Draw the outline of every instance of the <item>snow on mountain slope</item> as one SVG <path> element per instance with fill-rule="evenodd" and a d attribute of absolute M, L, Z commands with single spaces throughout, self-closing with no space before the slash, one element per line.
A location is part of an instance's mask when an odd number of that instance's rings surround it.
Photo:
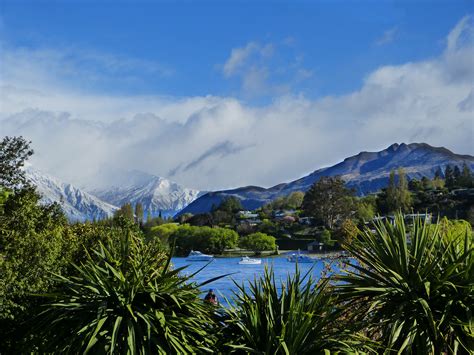
<path fill-rule="evenodd" d="M 203 194 L 201 191 L 187 188 L 164 178 L 138 171 L 129 171 L 115 177 L 112 186 L 92 190 L 91 192 L 103 200 L 114 205 L 119 206 L 130 202 L 134 207 L 138 202 L 143 205 L 145 217 L 149 214 L 154 217 L 161 213 L 163 217 L 172 216 L 184 208 L 190 203 Z"/>
<path fill-rule="evenodd" d="M 32 184 L 36 186 L 37 190 L 42 197 L 42 202 L 47 203 L 51 203 L 56 202 L 60 204 L 64 212 L 70 221 L 76 221 L 97 220 L 111 217 L 118 208 L 70 184 L 65 183 L 55 178 L 30 167 L 26 169 L 26 175 Z"/>

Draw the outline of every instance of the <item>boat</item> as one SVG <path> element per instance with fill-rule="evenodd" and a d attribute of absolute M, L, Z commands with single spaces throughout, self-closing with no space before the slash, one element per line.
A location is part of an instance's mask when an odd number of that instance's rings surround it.
<path fill-rule="evenodd" d="M 261 259 L 254 259 L 247 257 L 249 256 L 245 256 L 241 258 L 241 259 L 238 263 L 238 264 L 243 265 L 256 265 L 261 264 Z"/>
<path fill-rule="evenodd" d="M 289 262 L 308 263 L 314 263 L 316 260 L 307 255 L 302 254 L 299 252 L 297 253 L 293 253 L 289 255 L 287 259 Z"/>
<path fill-rule="evenodd" d="M 195 251 L 191 250 L 191 251 L 186 259 L 186 260 L 191 261 L 210 261 L 214 259 L 214 256 L 201 253 L 200 251 Z"/>

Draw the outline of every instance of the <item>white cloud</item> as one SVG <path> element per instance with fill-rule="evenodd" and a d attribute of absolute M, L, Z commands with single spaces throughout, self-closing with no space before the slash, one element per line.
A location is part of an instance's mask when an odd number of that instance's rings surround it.
<path fill-rule="evenodd" d="M 242 94 L 246 97 L 259 97 L 271 95 L 279 95 L 289 93 L 294 85 L 313 77 L 312 71 L 303 67 L 302 58 L 300 54 L 294 55 L 295 59 L 293 63 L 289 63 L 285 60 L 283 65 L 277 63 L 282 60 L 281 50 L 277 51 L 277 46 L 271 43 L 261 44 L 252 41 L 247 43 L 245 46 L 232 49 L 229 57 L 222 67 L 222 72 L 225 78 L 238 78 L 240 81 Z M 294 47 L 294 39 L 289 37 L 281 42 L 288 53 L 293 53 L 294 49 L 288 47 Z"/>
<path fill-rule="evenodd" d="M 247 65 L 253 55 L 259 58 L 269 58 L 273 55 L 274 47 L 271 43 L 263 45 L 255 42 L 249 42 L 243 47 L 233 48 L 229 57 L 223 66 L 222 70 L 225 77 L 230 77 L 236 74 Z"/>
<path fill-rule="evenodd" d="M 379 46 L 381 46 L 387 44 L 388 44 L 394 41 L 398 33 L 398 27 L 394 27 L 385 31 L 382 36 L 375 41 L 375 44 Z"/>
<path fill-rule="evenodd" d="M 472 23 L 462 20 L 447 38 L 447 49 L 436 58 L 394 66 L 383 66 L 369 74 L 360 89 L 346 95 L 310 99 L 302 95 L 282 94 L 265 106 L 252 106 L 234 98 L 209 96 L 181 98 L 150 96 L 89 95 L 73 91 L 53 78 L 57 69 L 50 62 L 28 61 L 25 53 L 18 62 L 24 70 L 21 76 L 18 67 L 5 66 L 2 72 L 0 98 L 0 135 L 23 135 L 32 140 L 36 153 L 33 159 L 34 165 L 65 180 L 80 184 L 97 178 L 99 170 L 119 168 L 138 169 L 171 178 L 187 186 L 203 189 L 216 189 L 252 184 L 268 186 L 294 178 L 363 150 L 377 150 L 395 142 L 425 141 L 430 144 L 445 146 L 459 153 L 473 153 L 472 99 L 474 72 L 471 63 L 474 46 L 472 38 Z M 246 84 L 256 88 L 268 79 L 257 65 L 253 80 Z M 238 71 L 247 60 L 244 53 L 229 66 Z M 13 53 L 9 63 L 16 63 Z"/>

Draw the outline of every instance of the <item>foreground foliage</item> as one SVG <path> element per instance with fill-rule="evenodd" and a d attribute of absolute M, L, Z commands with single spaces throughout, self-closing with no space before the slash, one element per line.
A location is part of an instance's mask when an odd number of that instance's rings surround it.
<path fill-rule="evenodd" d="M 216 339 L 212 334 L 213 322 L 211 308 L 199 299 L 199 291 L 196 285 L 188 282 L 187 278 L 178 276 L 180 269 L 170 270 L 170 259 L 152 244 L 146 244 L 140 239 L 129 232 L 118 241 L 110 239 L 91 254 L 82 265 L 76 266 L 77 276 L 64 277 L 57 274 L 56 278 L 60 286 L 57 293 L 46 296 L 52 300 L 38 317 L 39 327 L 34 331 L 40 333 L 46 341 L 42 350 L 66 353 L 90 352 L 97 353 L 161 353 L 188 353 L 210 351 Z"/>
<path fill-rule="evenodd" d="M 472 308 L 474 301 L 474 261 L 472 237 L 469 230 L 464 229 L 463 233 L 455 234 L 453 229 L 443 232 L 442 225 L 427 225 L 417 218 L 411 228 L 406 226 L 402 216 L 398 215 L 394 224 L 377 224 L 375 234 L 368 229 L 360 235 L 359 239 L 346 247 L 357 260 L 347 274 L 336 278 L 340 283 L 337 289 L 352 320 L 372 338 L 380 341 L 385 351 L 419 354 L 462 353 L 471 351 L 474 347 Z"/>
<path fill-rule="evenodd" d="M 265 269 L 264 276 L 249 283 L 248 288 L 243 285 L 238 285 L 238 290 L 235 294 L 235 305 L 230 307 L 227 312 L 229 318 L 226 339 L 230 340 L 227 345 L 231 351 L 242 351 L 260 354 L 317 354 L 329 349 L 334 350 L 338 349 L 349 351 L 355 344 L 347 340 L 350 338 L 340 325 L 339 312 L 335 305 L 336 299 L 328 289 L 328 279 L 317 285 L 311 276 L 312 270 L 303 276 L 298 269 L 294 275 L 281 282 L 277 282 L 272 269 Z"/>

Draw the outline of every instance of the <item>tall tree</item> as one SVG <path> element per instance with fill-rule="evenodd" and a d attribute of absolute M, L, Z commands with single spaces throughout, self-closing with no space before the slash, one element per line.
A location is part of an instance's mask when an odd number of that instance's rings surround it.
<path fill-rule="evenodd" d="M 335 228 L 337 224 L 350 217 L 354 209 L 353 196 L 354 192 L 346 187 L 344 181 L 339 177 L 322 177 L 319 181 L 315 183 L 305 195 L 303 202 L 303 208 L 306 214 L 310 215 L 323 222 L 325 226 L 331 229 Z"/>
<path fill-rule="evenodd" d="M 398 181 L 397 181 L 394 170 L 391 171 L 389 180 L 389 184 L 386 190 L 386 205 L 389 212 L 394 212 L 398 211 L 407 212 L 409 211 L 412 205 L 412 199 L 411 194 L 408 188 L 408 184 L 404 170 L 400 167 L 398 170 Z"/>
<path fill-rule="evenodd" d="M 459 166 L 455 165 L 453 170 L 454 186 L 458 186 L 460 185 L 461 171 L 459 167 Z"/>
<path fill-rule="evenodd" d="M 473 183 L 473 177 L 470 169 L 466 163 L 464 163 L 462 168 L 462 172 L 460 177 L 459 180 L 459 185 L 462 187 L 472 187 Z"/>
<path fill-rule="evenodd" d="M 133 221 L 134 219 L 134 212 L 131 203 L 125 203 L 127 204 L 122 205 L 120 209 L 115 212 L 115 217 L 123 217 L 128 220 Z"/>
<path fill-rule="evenodd" d="M 22 169 L 26 160 L 33 154 L 33 150 L 30 147 L 31 142 L 26 141 L 23 137 L 7 137 L 0 141 L 0 186 L 11 188 L 18 187 L 19 184 L 25 184 L 26 180 L 24 172 Z"/>
<path fill-rule="evenodd" d="M 140 202 L 137 202 L 135 206 L 135 216 L 139 224 L 143 222 L 144 213 L 143 206 Z"/>
<path fill-rule="evenodd" d="M 448 189 L 450 189 L 455 186 L 453 185 L 455 184 L 454 173 L 453 168 L 448 164 L 445 169 L 445 174 L 444 172 L 445 180 L 445 184 Z"/>

